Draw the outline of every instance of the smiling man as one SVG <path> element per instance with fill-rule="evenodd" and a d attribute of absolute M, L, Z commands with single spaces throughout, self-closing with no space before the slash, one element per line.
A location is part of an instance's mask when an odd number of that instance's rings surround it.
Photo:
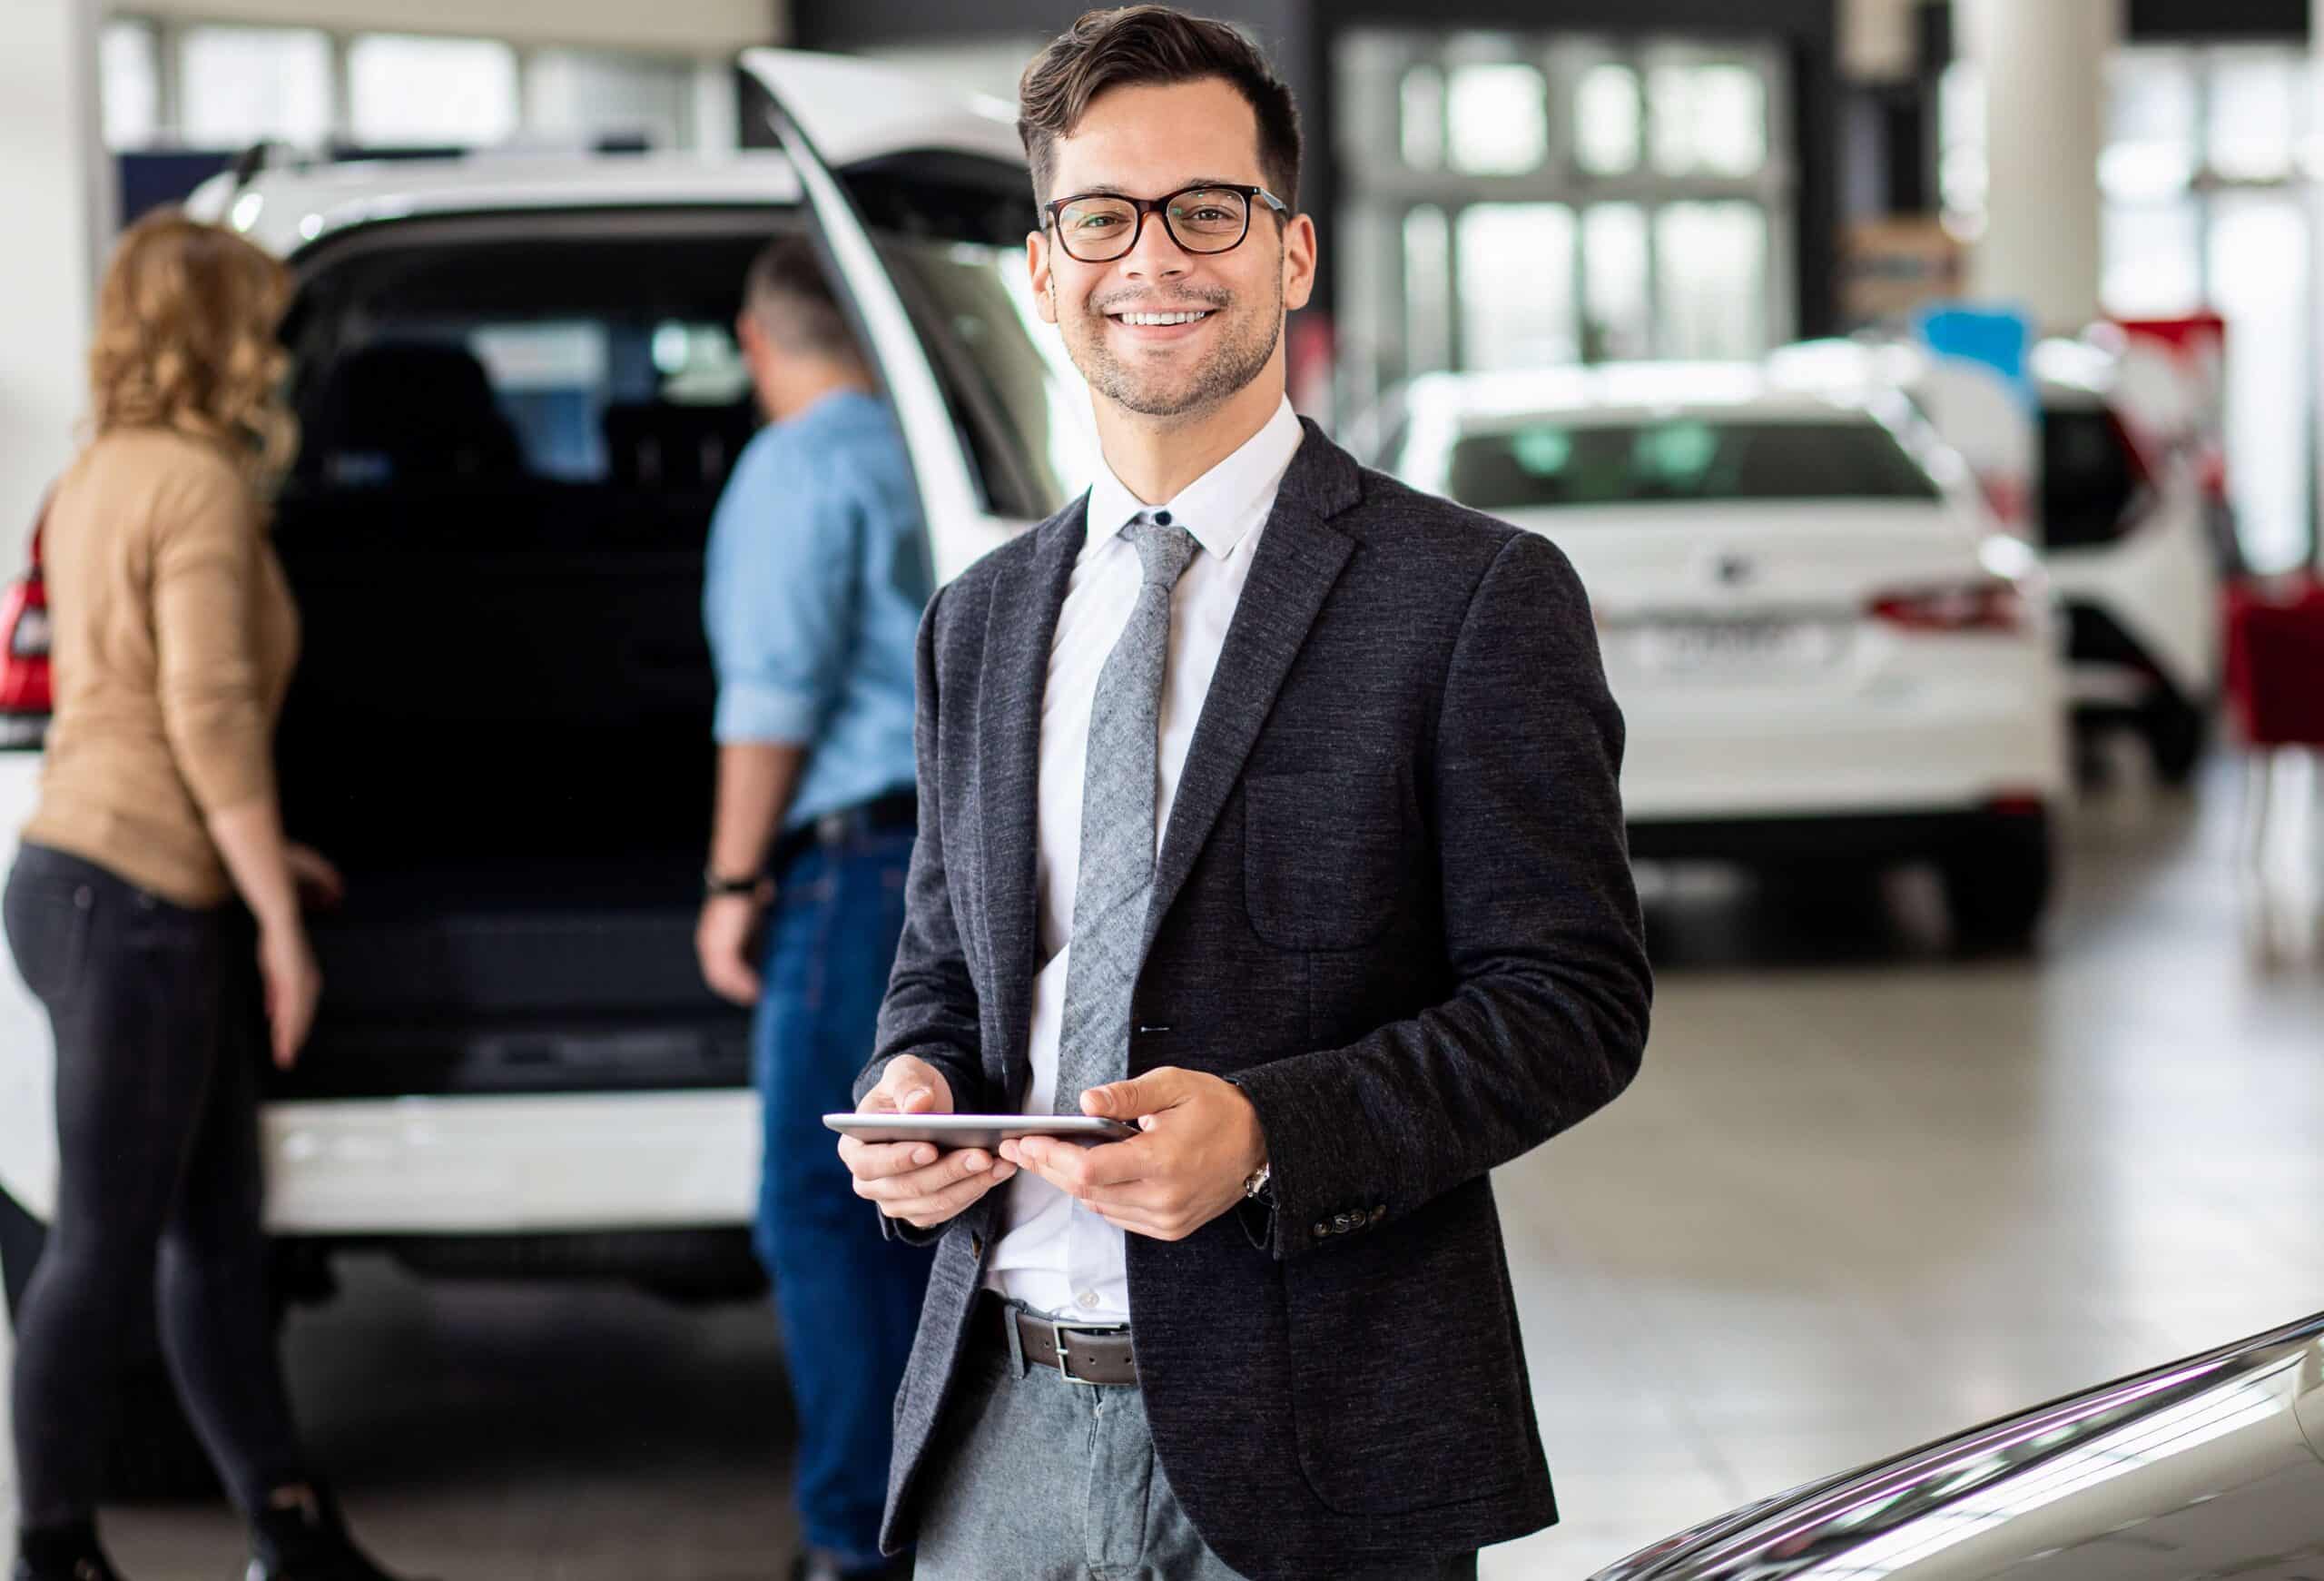
<path fill-rule="evenodd" d="M 1093 1148 L 1039 1138 L 985 1151 L 842 1140 L 841 1157 L 892 1234 L 940 1244 L 898 1415 L 884 1543 L 919 1542 L 920 1581 L 1136 1576 L 1201 1581 L 1474 1576 L 1477 1549 L 1555 1519 L 1488 1172 L 1602 1107 L 1639 1068 L 1651 995 L 1616 784 L 1622 741 L 1581 588 L 1551 545 L 1363 470 L 1287 404 L 1282 333 L 1315 282 L 1316 232 L 1297 206 L 1300 137 L 1291 96 L 1256 47 L 1226 25 L 1152 5 L 1088 14 L 1029 65 L 1019 119 L 1043 222 L 1028 244 L 1033 290 L 1090 385 L 1106 464 L 1086 496 L 940 592 L 920 630 L 917 718 L 920 811 L 902 944 L 858 1101 L 862 1111 L 1097 1114 L 1136 1123 L 1140 1135 Z"/>

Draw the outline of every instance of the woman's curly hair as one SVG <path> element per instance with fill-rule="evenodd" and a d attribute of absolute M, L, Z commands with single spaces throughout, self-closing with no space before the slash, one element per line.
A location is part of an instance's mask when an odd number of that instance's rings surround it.
<path fill-rule="evenodd" d="M 293 457 L 299 435 L 282 390 L 286 356 L 276 331 L 291 294 L 292 280 L 286 267 L 245 238 L 168 207 L 138 220 L 121 237 L 100 288 L 90 366 L 95 433 L 127 428 L 165 428 L 220 442 L 259 479 L 279 476 Z"/>

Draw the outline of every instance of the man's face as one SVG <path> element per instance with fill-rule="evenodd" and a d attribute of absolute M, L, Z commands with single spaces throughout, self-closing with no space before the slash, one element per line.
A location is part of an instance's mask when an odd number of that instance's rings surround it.
<path fill-rule="evenodd" d="M 1032 282 L 1043 318 L 1059 325 L 1068 353 L 1098 395 L 1134 413 L 1157 418 L 1197 417 L 1215 410 L 1273 367 L 1281 383 L 1280 344 L 1285 312 L 1305 305 L 1314 284 L 1314 225 L 1303 214 L 1285 222 L 1254 197 L 1248 233 L 1239 246 L 1222 253 L 1191 254 L 1178 246 L 1157 213 L 1147 215 L 1134 248 L 1119 259 L 1092 264 L 1070 257 L 1046 226 L 1028 242 Z M 1258 161 L 1256 114 L 1224 79 L 1113 88 L 1097 96 L 1072 133 L 1057 141 L 1051 199 L 1103 191 L 1152 200 L 1201 182 L 1265 186 Z M 1126 321 L 1124 314 L 1201 313 L 1191 322 L 1151 326 Z"/>

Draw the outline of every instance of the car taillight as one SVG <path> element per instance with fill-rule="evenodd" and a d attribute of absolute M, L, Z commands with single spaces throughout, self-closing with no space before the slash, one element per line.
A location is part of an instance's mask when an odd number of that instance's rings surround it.
<path fill-rule="evenodd" d="M 1893 593 L 1873 599 L 1868 611 L 1876 618 L 1910 630 L 1954 633 L 1984 631 L 2015 633 L 2025 629 L 2030 614 L 2024 596 L 2014 581 L 1997 579 Z"/>
<path fill-rule="evenodd" d="M 50 656 L 50 622 L 43 581 L 36 576 L 11 583 L 0 606 L 0 714 L 17 716 L 45 716 L 51 711 L 53 699 Z"/>

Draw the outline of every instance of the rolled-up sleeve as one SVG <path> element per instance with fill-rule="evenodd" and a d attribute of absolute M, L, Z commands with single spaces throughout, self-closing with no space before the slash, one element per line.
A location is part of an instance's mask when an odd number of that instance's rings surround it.
<path fill-rule="evenodd" d="M 274 794 L 271 719 L 263 691 L 254 615 L 261 566 L 256 503 L 246 484 L 222 469 L 191 483 L 162 512 L 153 551 L 152 595 L 159 698 L 163 729 L 180 772 L 203 815 L 257 802 Z"/>
<path fill-rule="evenodd" d="M 834 703 L 844 672 L 859 568 L 860 509 L 826 468 L 770 430 L 760 433 L 743 456 L 714 514 L 706 561 L 704 614 L 718 685 L 713 732 L 720 744 L 805 744 L 813 741 Z"/>

